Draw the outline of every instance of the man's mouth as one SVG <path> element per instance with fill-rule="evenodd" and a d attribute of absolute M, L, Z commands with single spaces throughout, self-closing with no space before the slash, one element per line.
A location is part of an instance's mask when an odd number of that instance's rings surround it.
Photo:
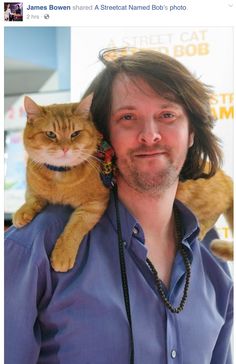
<path fill-rule="evenodd" d="M 163 155 L 167 153 L 164 151 L 154 151 L 152 152 L 143 152 L 135 154 L 135 157 L 140 158 L 147 158 L 158 157 Z"/>

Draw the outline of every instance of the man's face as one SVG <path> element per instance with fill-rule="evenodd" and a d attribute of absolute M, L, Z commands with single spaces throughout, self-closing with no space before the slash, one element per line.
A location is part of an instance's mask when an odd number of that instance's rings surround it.
<path fill-rule="evenodd" d="M 189 148 L 193 143 L 193 133 L 190 132 L 188 119 L 184 108 L 178 104 L 161 97 L 153 91 L 147 83 L 140 78 L 136 78 L 135 82 L 123 74 L 119 74 L 114 81 L 112 92 L 112 106 L 111 115 L 109 123 L 111 143 L 115 151 L 117 159 L 117 165 L 119 172 L 117 178 L 122 180 L 131 187 L 141 192 L 148 191 L 155 194 L 160 193 L 176 183 L 178 183 L 178 177 L 184 163 Z"/>

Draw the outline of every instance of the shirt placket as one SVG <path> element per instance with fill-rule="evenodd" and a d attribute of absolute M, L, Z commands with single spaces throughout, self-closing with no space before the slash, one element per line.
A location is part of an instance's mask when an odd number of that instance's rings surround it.
<path fill-rule="evenodd" d="M 167 348 L 166 346 L 167 354 L 167 364 L 182 364 L 183 362 L 182 357 L 182 353 L 180 339 L 178 325 L 178 316 L 176 316 L 180 314 L 175 314 L 171 313 L 167 308 L 166 313 L 167 321 L 166 334 L 166 338 Z"/>

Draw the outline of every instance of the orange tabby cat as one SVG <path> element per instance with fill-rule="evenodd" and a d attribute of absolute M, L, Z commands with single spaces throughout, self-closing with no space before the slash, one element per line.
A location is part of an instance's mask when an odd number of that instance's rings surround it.
<path fill-rule="evenodd" d="M 54 270 L 64 272 L 73 267 L 80 243 L 85 234 L 97 223 L 106 208 L 109 197 L 109 191 L 103 184 L 100 177 L 100 168 L 99 161 L 94 157 L 100 137 L 89 117 L 88 111 L 91 100 L 87 98 L 79 104 L 70 104 L 52 105 L 44 107 L 38 105 L 27 96 L 24 103 L 27 114 L 27 122 L 24 132 L 24 144 L 28 154 L 27 171 L 27 182 L 26 203 L 13 215 L 13 222 L 16 227 L 21 227 L 30 222 L 48 203 L 70 205 L 75 208 L 63 232 L 57 241 L 51 256 L 51 262 Z"/>
<path fill-rule="evenodd" d="M 200 225 L 200 231 L 199 238 L 202 239 L 205 235 L 214 225 L 222 213 L 224 215 L 231 231 L 233 233 L 233 180 L 228 176 L 219 168 L 214 176 L 208 179 L 201 178 L 196 180 L 189 180 L 179 183 L 176 197 L 190 208 L 197 217 Z M 211 245 L 211 248 L 214 254 L 226 260 L 233 260 L 233 243 L 218 239 L 214 239 Z"/>

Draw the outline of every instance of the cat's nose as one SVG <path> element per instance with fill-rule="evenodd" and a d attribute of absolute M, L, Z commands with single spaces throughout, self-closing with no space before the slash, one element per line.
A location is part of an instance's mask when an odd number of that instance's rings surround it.
<path fill-rule="evenodd" d="M 65 154 L 66 154 L 69 149 L 68 147 L 64 146 L 62 149 Z"/>

